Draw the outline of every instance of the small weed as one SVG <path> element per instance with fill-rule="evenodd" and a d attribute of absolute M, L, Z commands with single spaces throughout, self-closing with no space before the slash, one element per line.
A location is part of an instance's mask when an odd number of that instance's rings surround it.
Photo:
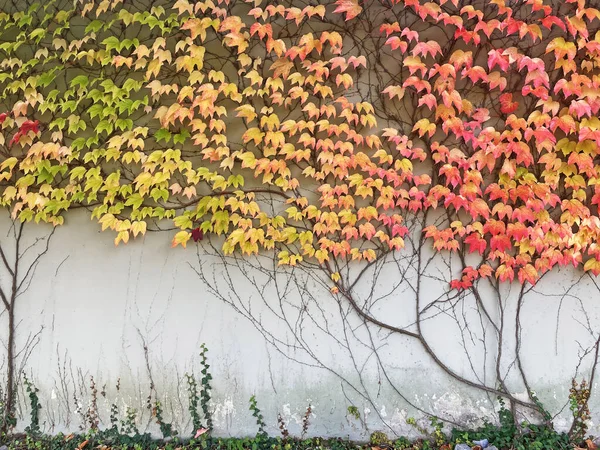
<path fill-rule="evenodd" d="M 585 437 L 588 430 L 588 422 L 591 417 L 588 404 L 590 396 L 590 390 L 585 379 L 579 384 L 574 378 L 569 394 L 569 406 L 573 416 L 573 422 L 569 434 L 573 443 L 579 443 L 584 440 Z"/>
<path fill-rule="evenodd" d="M 156 421 L 159 426 L 163 438 L 168 438 L 174 436 L 176 433 L 173 428 L 171 423 L 166 423 L 163 418 L 163 410 L 160 401 L 156 400 L 153 407 L 152 414 L 156 419 Z"/>
<path fill-rule="evenodd" d="M 197 383 L 195 379 L 192 375 L 186 374 L 187 383 L 188 399 L 189 404 L 188 408 L 192 421 L 192 427 L 193 425 L 192 433 L 195 433 L 198 429 L 203 428 L 202 425 L 200 415 L 198 411 L 199 400 L 198 389 Z"/>
<path fill-rule="evenodd" d="M 370 435 L 370 439 L 369 441 L 372 446 L 380 447 L 381 446 L 389 446 L 391 445 L 391 441 L 387 435 L 387 434 L 381 431 L 375 431 Z"/>
<path fill-rule="evenodd" d="M 259 408 L 258 409 L 257 401 L 254 395 L 252 395 L 249 401 L 250 404 L 249 409 L 252 413 L 253 417 L 255 417 L 258 428 L 257 437 L 262 438 L 267 438 L 266 427 L 263 416 Z"/>
<path fill-rule="evenodd" d="M 353 405 L 349 405 L 347 409 L 348 414 L 358 420 L 360 419 L 360 413 L 357 407 Z"/>
<path fill-rule="evenodd" d="M 209 403 L 211 399 L 211 387 L 210 382 L 212 379 L 211 373 L 209 371 L 210 366 L 207 362 L 207 354 L 208 350 L 204 342 L 201 346 L 201 353 L 200 351 L 202 369 L 201 370 L 202 375 L 201 382 L 202 390 L 200 400 L 200 404 L 206 423 L 206 428 L 210 431 L 213 427 L 212 416 L 209 407 Z"/>
<path fill-rule="evenodd" d="M 278 424 L 278 428 L 280 429 L 281 434 L 284 441 L 288 439 L 289 435 L 289 431 L 288 430 L 285 422 L 281 415 L 282 414 L 278 414 L 277 419 Z"/>
<path fill-rule="evenodd" d="M 24 430 L 28 433 L 35 436 L 40 433 L 40 422 L 39 413 L 42 407 L 41 406 L 38 395 L 39 389 L 29 380 L 23 371 L 23 380 L 30 403 L 30 425 Z"/>
<path fill-rule="evenodd" d="M 305 435 L 307 434 L 310 423 L 309 420 L 310 420 L 310 416 L 312 412 L 312 406 L 309 404 L 302 419 L 302 430 L 301 439 L 304 439 Z"/>
<path fill-rule="evenodd" d="M 91 431 L 97 431 L 99 426 L 99 420 L 97 400 L 98 391 L 93 377 L 90 377 L 90 382 L 91 398 L 90 403 L 87 410 L 85 414 L 86 420 L 88 424 Z"/>
<path fill-rule="evenodd" d="M 128 435 L 139 435 L 139 431 L 136 425 L 137 413 L 136 409 L 129 407 L 127 407 L 126 411 L 126 415 L 125 419 L 121 423 L 121 429 L 123 434 Z"/>

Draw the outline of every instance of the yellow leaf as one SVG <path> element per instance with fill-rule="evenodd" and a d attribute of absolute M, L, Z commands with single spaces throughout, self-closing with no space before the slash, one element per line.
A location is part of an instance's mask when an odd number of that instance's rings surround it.
<path fill-rule="evenodd" d="M 191 237 L 191 233 L 187 231 L 181 231 L 177 233 L 176 233 L 172 241 L 172 247 L 177 247 L 175 246 L 180 245 L 185 248 L 187 243 Z"/>
<path fill-rule="evenodd" d="M 142 221 L 135 221 L 132 223 L 131 230 L 135 238 L 140 232 L 143 236 L 146 232 L 147 226 L 146 222 Z"/>
<path fill-rule="evenodd" d="M 127 243 L 129 239 L 129 231 L 120 231 L 117 235 L 114 242 L 115 244 L 115 246 L 119 244 L 120 241 L 123 241 L 125 243 Z"/>

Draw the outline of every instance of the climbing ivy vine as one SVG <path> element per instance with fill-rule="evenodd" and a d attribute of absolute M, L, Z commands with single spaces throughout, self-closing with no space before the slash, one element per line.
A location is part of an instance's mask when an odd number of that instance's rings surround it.
<path fill-rule="evenodd" d="M 115 244 L 126 243 L 154 228 L 173 228 L 173 246 L 221 234 L 223 252 L 249 254 L 275 249 L 282 265 L 313 262 L 330 270 L 333 291 L 339 290 L 337 259 L 373 261 L 404 246 L 411 221 L 420 217 L 422 235 L 436 250 L 483 255 L 477 264 L 466 263 L 451 286 L 461 290 L 486 277 L 532 283 L 555 266 L 571 264 L 600 274 L 598 169 L 600 12 L 582 0 L 380 1 L 339 0 L 325 3 L 224 0 L 190 1 L 42 1 L 7 2 L 0 11 L 0 203 L 16 219 L 62 225 L 68 210 L 85 207 L 103 228 L 115 231 Z"/>

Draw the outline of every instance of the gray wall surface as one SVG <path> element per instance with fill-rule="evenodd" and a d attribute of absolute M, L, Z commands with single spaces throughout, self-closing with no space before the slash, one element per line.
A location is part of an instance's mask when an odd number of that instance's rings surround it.
<path fill-rule="evenodd" d="M 277 413 L 285 419 L 293 435 L 299 435 L 305 407 L 312 405 L 309 434 L 366 439 L 371 431 L 381 430 L 391 435 L 415 435 L 414 430 L 405 423 L 408 416 L 425 420 L 424 413 L 432 413 L 459 424 L 476 424 L 487 418 L 493 421 L 498 407 L 495 397 L 472 389 L 442 373 L 417 342 L 363 325 L 315 279 L 281 269 L 274 281 L 252 268 L 225 269 L 220 258 L 205 248 L 190 243 L 187 249 L 170 247 L 171 232 L 152 233 L 115 248 L 111 233 L 102 233 L 86 213 L 72 213 L 51 238 L 48 253 L 41 258 L 16 308 L 18 364 L 41 391 L 43 429 L 48 432 L 77 431 L 90 404 L 90 376 L 107 396 L 97 395 L 102 425 L 108 424 L 111 403 L 115 402 L 123 415 L 128 407 L 137 409 L 139 429 L 159 433 L 146 405 L 152 379 L 166 416 L 183 435 L 191 433 L 184 373 L 195 373 L 199 380 L 199 347 L 206 342 L 212 375 L 215 434 L 225 436 L 255 435 L 257 428 L 247 404 L 251 395 L 255 395 L 271 433 L 277 434 Z M 594 280 L 571 268 L 551 273 L 529 292 L 521 314 L 522 328 L 520 350 L 529 380 L 551 414 L 560 413 L 555 421 L 559 428 L 569 427 L 566 403 L 572 376 L 589 378 L 594 356 L 590 350 L 596 340 L 600 317 L 599 294 Z M 453 369 L 464 376 L 493 386 L 497 350 L 493 333 L 465 298 L 449 310 L 437 309 L 422 329 L 436 350 Z M 410 296 L 391 268 L 385 268 L 363 292 L 381 291 L 381 302 L 371 305 L 373 313 L 403 323 L 411 322 Z M 508 338 L 500 368 L 516 398 L 525 396 L 525 390 L 515 378 L 514 341 Z M 48 235 L 50 227 L 26 225 L 26 240 L 32 247 L 29 258 L 36 254 L 36 237 Z M 448 285 L 433 278 L 423 285 L 426 298 L 436 298 Z M 12 223 L 4 214 L 0 220 L 0 242 L 10 249 Z M 19 429 L 28 425 L 27 399 L 21 386 L 19 393 Z M 506 311 L 514 310 L 518 285 L 508 286 L 501 299 Z M 598 400 L 592 397 L 592 434 L 597 434 Z M 350 404 L 359 408 L 360 420 L 348 413 Z M 505 336 L 514 336 L 514 327 L 507 322 Z M 7 283 L 7 274 L 0 269 L 0 283 Z M 489 292 L 490 311 L 495 312 L 493 295 Z M 201 267 L 208 284 L 197 274 Z M 464 323 L 473 324 L 473 330 L 465 330 Z"/>

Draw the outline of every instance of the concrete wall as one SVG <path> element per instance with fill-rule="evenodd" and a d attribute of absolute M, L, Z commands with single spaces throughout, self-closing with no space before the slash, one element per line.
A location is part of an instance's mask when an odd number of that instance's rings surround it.
<path fill-rule="evenodd" d="M 86 213 L 73 213 L 53 235 L 48 253 L 41 259 L 27 291 L 18 299 L 18 338 L 19 362 L 40 390 L 45 431 L 77 430 L 90 400 L 90 375 L 95 379 L 99 392 L 106 384 L 106 397 L 99 396 L 100 418 L 106 426 L 111 402 L 117 402 L 122 413 L 130 406 L 140 411 L 139 429 L 157 432 L 149 417 L 146 402 L 152 377 L 167 418 L 184 434 L 191 431 L 184 374 L 199 371 L 199 344 L 207 343 L 213 379 L 215 432 L 221 436 L 256 434 L 255 422 L 248 409 L 248 397 L 255 394 L 271 433 L 276 433 L 278 412 L 288 422 L 291 434 L 300 434 L 302 416 L 308 404 L 313 406 L 309 433 L 363 439 L 376 429 L 399 434 L 414 433 L 404 420 L 409 416 L 423 417 L 422 411 L 439 414 L 451 421 L 470 424 L 492 416 L 497 406 L 494 397 L 477 392 L 443 374 L 416 342 L 366 326 L 328 293 L 318 279 L 283 272 L 260 293 L 240 271 L 231 272 L 238 297 L 232 294 L 221 260 L 200 247 L 170 249 L 170 233 L 151 233 L 124 246 L 114 247 L 111 233 L 102 233 Z M 570 269 L 547 276 L 528 296 L 522 312 L 523 321 L 522 352 L 529 379 L 551 412 L 558 413 L 566 402 L 570 381 L 582 356 L 597 337 L 587 330 L 600 330 L 599 295 L 593 281 Z M 453 315 L 438 308 L 422 329 L 438 353 L 458 372 L 470 378 L 492 382 L 495 368 L 495 340 L 487 325 L 480 320 L 467 298 L 453 307 Z M 371 285 L 365 281 L 364 292 L 381 291 L 382 302 L 372 306 L 373 311 L 399 324 L 411 322 L 410 289 L 401 286 L 392 266 L 384 268 Z M 513 344 L 508 339 L 501 369 L 511 381 L 514 370 Z M 432 277 L 424 286 L 424 297 L 434 299 L 448 286 Z M 11 221 L 3 215 L 0 220 L 0 241 L 5 248 L 11 247 Z M 42 226 L 27 226 L 26 237 L 30 244 L 50 231 Z M 502 295 L 507 312 L 514 309 L 515 285 Z M 26 399 L 20 390 L 20 428 L 27 426 Z M 589 376 L 593 355 L 586 356 L 579 368 L 579 376 Z M 211 290 L 197 274 L 200 263 L 213 284 Z M 348 414 L 348 405 L 356 405 L 362 417 L 358 420 Z M 557 419 L 558 426 L 567 426 L 568 408 Z M 595 419 L 600 411 L 596 395 L 591 403 Z M 462 321 L 474 323 L 472 331 L 465 333 Z M 523 387 L 515 380 L 514 393 L 523 393 Z M 265 273 L 245 273 L 264 281 Z M 0 283 L 7 283 L 7 274 L 0 270 Z M 6 329 L 6 314 L 1 315 L 2 330 Z M 394 295 L 386 297 L 384 292 L 394 286 Z M 285 313 L 287 322 L 275 318 Z M 495 301 L 489 292 L 491 311 Z M 515 330 L 507 324 L 507 336 Z M 599 433 L 594 424 L 589 432 Z M 121 390 L 114 389 L 119 378 Z M 35 255 L 35 245 L 28 257 Z"/>

